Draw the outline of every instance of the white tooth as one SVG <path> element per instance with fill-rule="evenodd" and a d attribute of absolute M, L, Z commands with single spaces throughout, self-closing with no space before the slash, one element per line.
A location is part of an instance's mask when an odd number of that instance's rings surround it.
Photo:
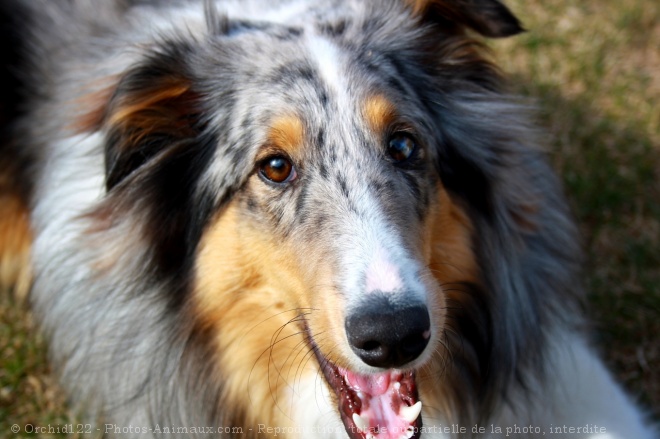
<path fill-rule="evenodd" d="M 395 382 L 394 384 L 394 388 L 397 390 L 399 390 L 401 386 L 400 382 Z"/>
<path fill-rule="evenodd" d="M 356 413 L 353 413 L 352 418 L 352 419 L 356 426 L 359 430 L 365 431 L 369 429 L 369 422 Z"/>
<path fill-rule="evenodd" d="M 410 423 L 413 423 L 418 417 L 421 411 L 422 405 L 421 401 L 419 401 L 413 405 L 409 407 L 407 406 L 403 406 L 400 408 L 399 415 L 401 418 Z"/>
<path fill-rule="evenodd" d="M 408 430 L 405 434 L 405 439 L 410 439 L 414 434 L 414 429 L 412 430 Z"/>

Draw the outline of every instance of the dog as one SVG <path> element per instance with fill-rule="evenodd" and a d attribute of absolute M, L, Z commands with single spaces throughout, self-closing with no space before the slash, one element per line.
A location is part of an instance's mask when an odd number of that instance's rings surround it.
<path fill-rule="evenodd" d="M 542 437 L 546 434 L 595 439 L 651 439 L 656 433 L 612 378 L 590 345 L 581 315 L 580 254 L 576 229 L 557 179 L 546 161 L 536 128 L 528 121 L 529 106 L 511 94 L 481 39 L 513 36 L 524 29 L 512 12 L 498 0 L 337 0 L 333 1 L 129 0 L 33 0 L 8 2 L 20 35 L 16 72 L 22 84 L 21 113 L 12 123 L 12 139 L 2 150 L 3 174 L 13 201 L 5 217 L 21 241 L 2 250 L 29 252 L 30 301 L 49 343 L 51 360 L 73 407 L 95 422 L 93 430 L 109 437 L 260 437 L 369 439 Z"/>

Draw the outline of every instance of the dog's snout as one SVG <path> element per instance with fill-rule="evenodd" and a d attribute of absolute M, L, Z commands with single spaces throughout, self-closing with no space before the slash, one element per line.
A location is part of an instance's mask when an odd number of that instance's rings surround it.
<path fill-rule="evenodd" d="M 373 367 L 388 368 L 401 367 L 417 358 L 423 352 L 427 345 L 430 337 L 430 320 L 428 310 L 425 305 L 419 304 L 404 306 L 395 306 L 385 296 L 375 296 L 366 303 L 352 311 L 344 323 L 350 347 L 363 362 Z"/>

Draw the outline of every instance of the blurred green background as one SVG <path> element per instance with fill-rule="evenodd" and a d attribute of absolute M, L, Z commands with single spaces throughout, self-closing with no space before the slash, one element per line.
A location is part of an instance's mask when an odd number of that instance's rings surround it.
<path fill-rule="evenodd" d="M 660 2 L 651 0 L 556 0 L 548 1 L 508 0 L 507 3 L 523 22 L 528 32 L 512 39 L 492 43 L 503 69 L 513 76 L 512 85 L 519 94 L 535 99 L 539 107 L 539 123 L 546 128 L 552 161 L 556 170 L 562 175 L 566 191 L 581 228 L 587 259 L 585 283 L 590 295 L 589 315 L 597 331 L 597 341 L 609 364 L 632 391 L 653 413 L 656 418 L 660 417 Z"/>

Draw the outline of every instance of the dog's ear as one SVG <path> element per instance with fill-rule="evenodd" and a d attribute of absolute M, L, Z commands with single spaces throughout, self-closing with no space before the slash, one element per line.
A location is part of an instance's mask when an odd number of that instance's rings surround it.
<path fill-rule="evenodd" d="M 438 23 L 449 26 L 454 25 L 466 26 L 487 37 L 505 37 L 517 34 L 524 30 L 519 21 L 507 7 L 497 0 L 404 0 L 410 5 L 414 14 L 419 16 L 426 21 Z"/>
<path fill-rule="evenodd" d="M 105 153 L 106 177 L 106 186 L 109 190 L 154 158 L 168 149 L 181 143 L 195 138 L 200 132 L 200 95 L 193 90 L 193 82 L 185 70 L 186 49 L 172 44 L 166 50 L 150 55 L 146 60 L 122 77 L 105 111 L 103 123 L 107 137 Z"/>

